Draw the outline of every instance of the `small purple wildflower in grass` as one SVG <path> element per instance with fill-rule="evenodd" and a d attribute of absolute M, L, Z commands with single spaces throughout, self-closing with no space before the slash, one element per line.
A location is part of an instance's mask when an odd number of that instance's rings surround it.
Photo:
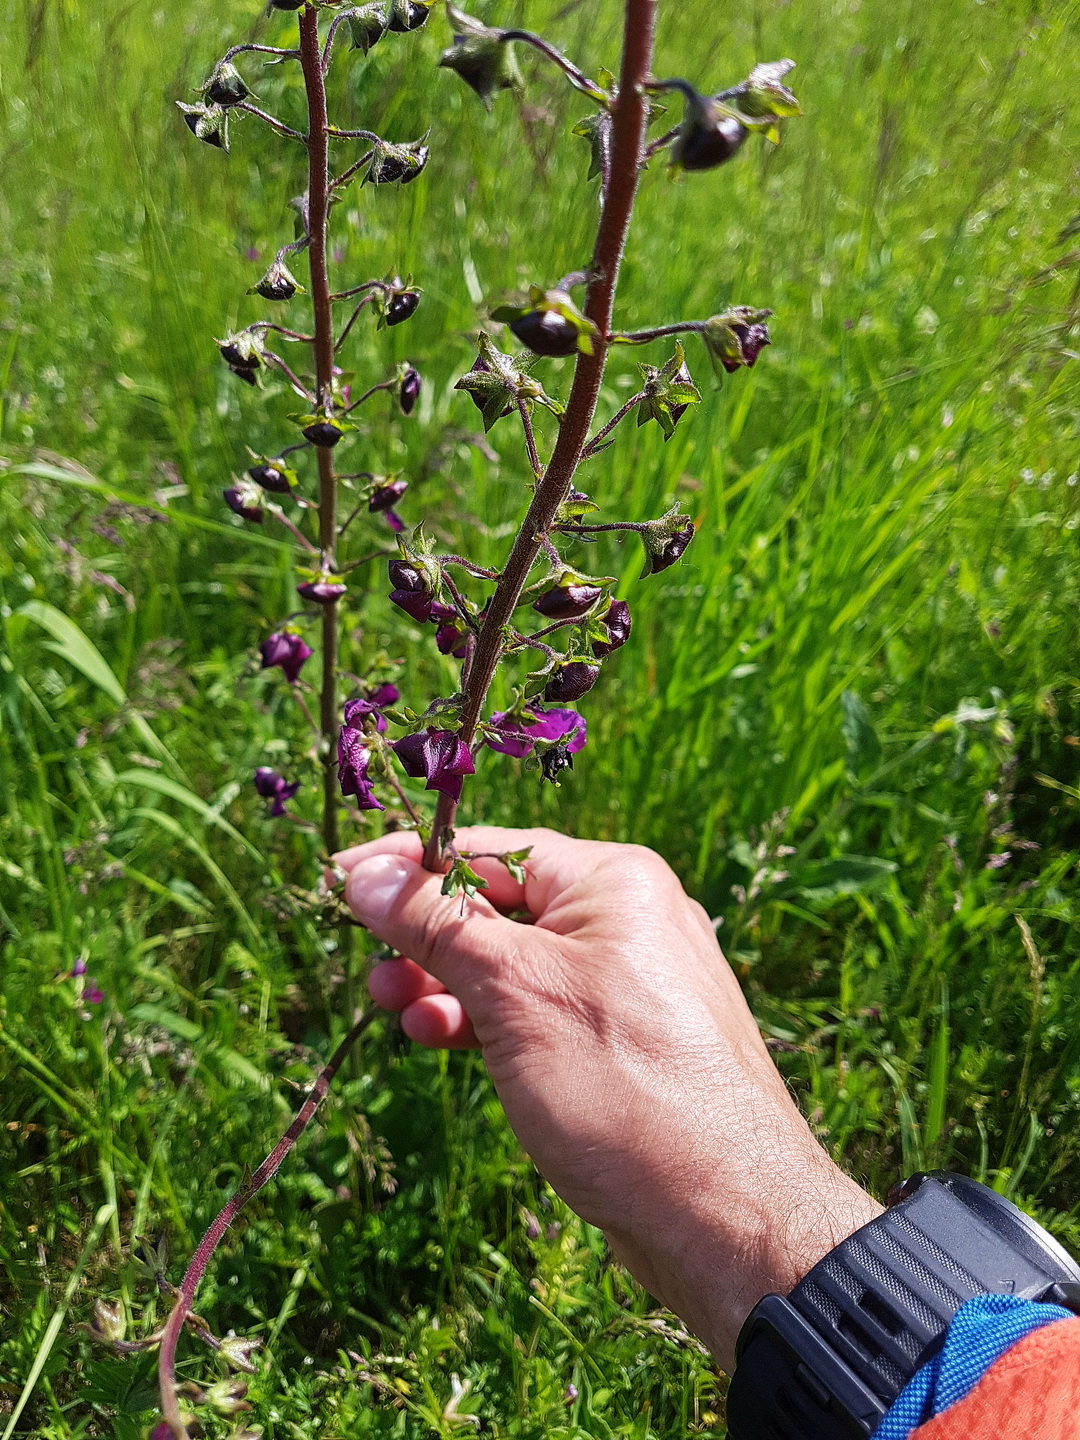
<path fill-rule="evenodd" d="M 340 728 L 338 743 L 338 772 L 342 795 L 355 797 L 359 810 L 385 810 L 374 794 L 373 782 L 369 773 L 371 753 L 363 733 L 347 723 Z M 364 701 L 350 702 L 355 706 L 369 703 Z M 346 718 L 350 714 L 348 705 L 346 711 Z M 354 709 L 353 714 L 358 716 L 359 712 Z M 381 728 L 385 728 L 384 720 Z"/>
<path fill-rule="evenodd" d="M 261 644 L 262 669 L 280 667 L 290 685 L 296 685 L 301 668 L 314 652 L 296 632 L 286 630 L 272 633 Z"/>
<path fill-rule="evenodd" d="M 79 998 L 84 1002 L 95 1005 L 100 1004 L 104 999 L 104 993 L 99 987 L 93 977 L 87 973 L 87 963 L 85 958 L 80 956 L 74 963 L 67 978 L 83 980 Z"/>
<path fill-rule="evenodd" d="M 279 773 L 268 767 L 258 767 L 254 775 L 254 783 L 257 793 L 264 798 L 272 801 L 270 812 L 271 819 L 286 815 L 285 804 L 300 790 L 300 782 L 288 783 Z"/>
<path fill-rule="evenodd" d="M 460 799 L 464 776 L 475 773 L 475 767 L 469 748 L 454 732 L 430 729 L 392 743 L 392 747 L 410 778 L 425 778 L 427 790 L 439 790 L 455 801 Z"/>
<path fill-rule="evenodd" d="M 498 712 L 492 715 L 491 724 L 497 729 L 506 732 L 506 739 L 485 738 L 485 743 L 491 750 L 517 758 L 524 758 L 534 750 L 534 741 L 556 742 L 565 740 L 568 754 L 578 753 L 586 744 L 587 730 L 585 718 L 572 709 L 555 708 L 546 710 L 534 703 L 524 714 L 515 715 L 511 712 Z"/>
<path fill-rule="evenodd" d="M 84 957 L 80 956 L 74 963 L 73 967 L 70 973 L 70 978 L 78 978 L 86 975 L 87 971 L 87 963 Z"/>

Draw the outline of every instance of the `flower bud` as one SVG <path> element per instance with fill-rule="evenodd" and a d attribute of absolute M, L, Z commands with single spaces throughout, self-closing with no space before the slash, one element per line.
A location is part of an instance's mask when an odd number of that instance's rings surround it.
<path fill-rule="evenodd" d="M 401 500 L 408 488 L 408 481 L 400 478 L 380 485 L 374 490 L 369 499 L 368 506 L 369 513 L 377 513 L 389 510 Z"/>
<path fill-rule="evenodd" d="M 278 818 L 286 814 L 285 805 L 299 790 L 300 782 L 288 783 L 280 774 L 269 767 L 258 767 L 254 775 L 254 784 L 257 794 L 272 801 L 270 812 L 271 818 Z"/>
<path fill-rule="evenodd" d="M 297 682 L 302 667 L 314 652 L 296 631 L 285 630 L 273 633 L 260 643 L 261 669 L 280 667 L 289 684 L 294 686 Z"/>
<path fill-rule="evenodd" d="M 304 293 L 304 288 L 295 278 L 281 260 L 275 259 L 259 282 L 248 290 L 248 294 L 257 294 L 268 300 L 275 301 L 287 301 L 299 293 Z"/>
<path fill-rule="evenodd" d="M 592 640 L 593 654 L 601 658 L 609 655 L 626 643 L 630 636 L 632 623 L 630 609 L 627 601 L 613 600 L 599 621 L 600 628 L 608 637 L 604 640 Z"/>
<path fill-rule="evenodd" d="M 544 700 L 553 703 L 573 702 L 581 698 L 595 685 L 600 673 L 600 665 L 582 660 L 571 660 L 560 663 L 555 669 L 544 690 Z"/>
<path fill-rule="evenodd" d="M 364 181 L 377 185 L 400 182 L 405 185 L 415 180 L 426 166 L 429 156 L 429 148 L 424 142 L 425 137 L 417 141 L 395 145 L 381 139 L 373 146 L 371 162 Z"/>
<path fill-rule="evenodd" d="M 421 294 L 419 290 L 402 286 L 400 280 L 395 280 L 395 288 L 382 296 L 380 322 L 381 326 L 392 327 L 404 322 L 411 317 L 419 305 Z"/>
<path fill-rule="evenodd" d="M 432 611 L 433 599 L 430 593 L 416 592 L 399 588 L 391 591 L 389 598 L 392 603 L 400 608 L 418 623 L 425 624 L 430 620 Z"/>
<path fill-rule="evenodd" d="M 348 14 L 353 49 L 360 49 L 365 56 L 372 46 L 378 42 L 386 32 L 388 21 L 388 15 L 384 6 L 379 3 L 368 3 L 351 10 Z"/>
<path fill-rule="evenodd" d="M 231 334 L 224 340 L 215 341 L 222 358 L 234 374 L 245 370 L 254 372 L 262 363 L 257 339 L 250 333 L 244 332 L 237 335 Z"/>
<path fill-rule="evenodd" d="M 410 415 L 414 409 L 422 388 L 422 378 L 419 372 L 409 364 L 405 369 L 402 375 L 399 391 L 399 404 L 403 414 Z"/>
<path fill-rule="evenodd" d="M 739 306 L 709 318 L 702 336 L 711 361 L 718 361 L 730 373 L 741 367 L 753 367 L 762 348 L 772 342 L 768 326 L 763 322 L 773 314 L 770 310 Z"/>
<path fill-rule="evenodd" d="M 448 622 L 437 627 L 435 638 L 437 648 L 441 654 L 452 656 L 459 659 L 464 659 L 467 653 L 467 634 L 463 627 L 459 624 Z"/>
<path fill-rule="evenodd" d="M 506 89 L 520 90 L 524 85 L 511 46 L 501 41 L 501 32 L 456 9 L 452 3 L 447 4 L 447 13 L 455 33 L 452 46 L 442 54 L 438 63 L 440 67 L 454 70 L 479 97 L 487 110 L 491 110 L 494 97 L 499 91 Z"/>
<path fill-rule="evenodd" d="M 542 594 L 533 604 L 533 608 L 542 615 L 551 620 L 573 619 L 582 615 L 594 605 L 603 592 L 600 586 L 576 582 L 566 577 L 562 582 Z"/>
<path fill-rule="evenodd" d="M 263 524 L 264 514 L 262 493 L 257 486 L 248 481 L 240 480 L 234 485 L 223 490 L 223 498 L 230 509 L 247 521 Z"/>
<path fill-rule="evenodd" d="M 251 93 L 237 68 L 230 61 L 221 61 L 214 69 L 209 79 L 202 88 L 202 92 L 210 103 L 224 109 L 237 105 L 244 101 Z"/>
<path fill-rule="evenodd" d="M 263 489 L 274 494 L 289 494 L 297 482 L 295 472 L 283 465 L 270 461 L 263 461 L 249 468 L 248 473 L 252 480 Z"/>
<path fill-rule="evenodd" d="M 529 305 L 524 307 L 500 306 L 491 313 L 493 319 L 507 323 L 517 339 L 535 354 L 546 357 L 564 357 L 579 353 L 592 354 L 592 339 L 597 333 L 597 327 L 577 309 L 568 293 L 558 289 L 545 291 L 535 286 L 530 289 Z"/>
<path fill-rule="evenodd" d="M 714 168 L 734 158 L 750 133 L 737 117 L 720 103 L 707 100 L 702 102 L 700 111 L 690 122 L 684 121 L 677 138 L 672 147 L 672 164 L 689 171 L 699 171 Z"/>
<path fill-rule="evenodd" d="M 435 0 L 391 0 L 391 6 L 388 27 L 391 31 L 398 33 L 407 33 L 423 27 L 427 21 Z"/>
<path fill-rule="evenodd" d="M 664 433 L 665 442 L 670 439 L 677 424 L 690 405 L 700 402 L 700 393 L 694 384 L 680 342 L 676 341 L 673 356 L 662 368 L 644 364 L 639 365 L 643 380 L 644 399 L 638 407 L 638 426 L 651 419 L 657 421 Z"/>
<path fill-rule="evenodd" d="M 217 148 L 221 148 L 227 153 L 229 149 L 228 116 L 227 110 L 219 106 L 189 105 L 182 102 L 176 102 L 184 117 L 185 122 L 196 138 Z"/>
<path fill-rule="evenodd" d="M 482 415 L 485 433 L 490 430 L 495 421 L 513 413 L 516 408 L 511 398 L 513 391 L 484 359 L 483 355 L 479 355 L 468 373 L 456 382 L 454 388 L 466 391 Z"/>
<path fill-rule="evenodd" d="M 90 1335 L 100 1343 L 111 1345 L 124 1339 L 126 1324 L 123 1307 L 119 1302 L 108 1302 L 99 1298 L 95 1301 L 93 1317 L 88 1327 Z"/>
<path fill-rule="evenodd" d="M 395 589 L 410 593 L 425 593 L 430 591 L 429 581 L 422 571 L 408 561 L 398 558 L 394 558 L 389 561 L 388 572 L 391 583 Z"/>
<path fill-rule="evenodd" d="M 647 546 L 647 559 L 643 575 L 655 574 L 667 569 L 679 560 L 695 536 L 695 528 L 691 520 L 687 520 L 681 528 L 665 537 L 651 549 Z"/>
<path fill-rule="evenodd" d="M 317 447 L 330 449 L 337 445 L 345 433 L 345 427 L 332 417 L 325 416 L 315 419 L 301 430 L 304 437 Z"/>
<path fill-rule="evenodd" d="M 325 574 L 314 580 L 297 583 L 296 590 L 303 598 L 321 605 L 333 604 L 347 593 L 347 585 L 338 578 Z"/>

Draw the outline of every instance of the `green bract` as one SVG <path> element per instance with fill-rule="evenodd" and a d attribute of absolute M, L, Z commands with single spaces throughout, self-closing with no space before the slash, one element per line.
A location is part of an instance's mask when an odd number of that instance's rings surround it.
<path fill-rule="evenodd" d="M 676 341 L 673 355 L 665 365 L 659 368 L 643 363 L 639 365 L 643 380 L 643 389 L 646 397 L 638 407 L 638 426 L 651 419 L 657 421 L 664 433 L 665 441 L 670 439 L 678 422 L 690 405 L 700 403 L 701 395 L 694 383 L 685 360 L 683 348 L 680 342 Z"/>

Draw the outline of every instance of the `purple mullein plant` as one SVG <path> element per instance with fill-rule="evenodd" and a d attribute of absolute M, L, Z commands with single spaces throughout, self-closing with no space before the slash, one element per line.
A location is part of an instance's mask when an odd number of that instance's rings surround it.
<path fill-rule="evenodd" d="M 456 384 L 480 410 L 485 432 L 507 419 L 519 426 L 528 481 L 520 523 L 501 567 L 492 570 L 458 554 L 439 554 L 420 524 L 410 530 L 397 512 L 407 479 L 344 474 L 335 465 L 357 428 L 350 416 L 383 391 L 401 415 L 412 415 L 423 391 L 420 372 L 407 361 L 355 398 L 339 354 L 367 308 L 380 327 L 406 324 L 422 299 L 410 276 L 332 285 L 327 237 L 332 203 L 354 181 L 377 203 L 380 188 L 418 182 L 431 158 L 426 136 L 400 139 L 330 123 L 326 83 L 338 37 L 350 36 L 354 58 L 425 26 L 436 0 L 372 0 L 344 9 L 334 0 L 269 0 L 268 13 L 291 26 L 286 45 L 235 45 L 214 64 L 197 103 L 179 105 L 194 138 L 227 153 L 238 121 L 258 120 L 306 155 L 307 184 L 296 202 L 297 238 L 281 247 L 251 289 L 275 314 L 215 343 L 237 381 L 254 388 L 278 375 L 301 402 L 295 442 L 255 463 L 223 492 L 226 504 L 244 521 L 282 523 L 297 545 L 297 592 L 310 607 L 298 622 L 276 625 L 260 646 L 263 669 L 279 668 L 306 716 L 301 668 L 318 652 L 317 756 L 321 771 L 321 837 L 327 856 L 338 848 L 341 807 L 357 818 L 392 808 L 392 824 L 411 824 L 424 838 L 424 865 L 445 875 L 443 893 L 471 896 L 484 884 L 452 842 L 457 808 L 482 748 L 519 760 L 555 784 L 587 743 L 586 719 L 573 706 L 595 687 L 603 666 L 630 639 L 630 608 L 610 577 L 584 575 L 562 553 L 608 532 L 635 532 L 645 551 L 644 579 L 678 562 L 694 538 L 695 522 L 676 507 L 656 519 L 596 521 L 597 505 L 574 484 L 579 467 L 606 449 L 617 426 L 636 410 L 639 425 L 654 419 L 667 440 L 700 398 L 681 341 L 696 335 L 717 375 L 753 366 L 770 340 L 768 309 L 735 304 L 707 319 L 675 321 L 632 332 L 614 329 L 615 291 L 637 193 L 649 159 L 668 151 L 672 167 L 694 177 L 735 160 L 755 131 L 775 144 L 781 119 L 801 112 L 785 81 L 791 60 L 759 64 L 743 82 L 706 97 L 683 79 L 653 80 L 654 31 L 660 0 L 624 0 L 624 42 L 618 73 L 591 78 L 545 39 L 526 30 L 493 28 L 446 1 L 452 34 L 438 64 L 472 89 L 489 110 L 503 89 L 518 95 L 524 86 L 512 46 L 538 50 L 594 108 L 573 130 L 590 145 L 586 183 L 599 179 L 599 219 L 591 255 L 575 257 L 583 268 L 530 286 L 526 298 L 493 309 L 490 320 L 507 328 L 505 342 L 481 329 L 474 362 Z M 360 513 L 384 518 L 398 539 L 389 567 L 390 601 L 419 626 L 433 625 L 437 652 L 460 664 L 447 693 L 420 710 L 401 708 L 395 685 L 367 685 L 341 708 L 339 658 L 352 569 L 386 549 L 346 559 L 349 526 Z M 268 1181 L 308 1122 L 350 1047 L 370 1021 L 356 1020 L 279 1144 L 218 1215 L 194 1254 L 160 1337 L 159 1375 L 162 1417 L 153 1437 L 189 1435 L 175 1384 L 175 1346 L 186 1324 L 207 1338 L 191 1308 L 208 1260 L 238 1211 Z M 252 53 L 301 68 L 307 115 L 292 125 L 260 108 L 235 61 Z M 674 350 L 657 365 L 641 364 L 642 387 L 599 427 L 593 428 L 608 359 L 614 347 L 669 340 Z M 278 817 L 303 786 L 261 766 L 254 785 Z M 674 128 L 650 140 L 654 94 L 681 94 L 683 115 Z M 515 704 L 485 716 L 492 680 L 503 665 L 514 667 Z M 546 393 L 544 375 L 550 358 L 572 358 L 573 375 L 565 401 Z M 439 796 L 429 817 L 412 805 L 397 771 Z M 557 437 L 548 455 L 532 423 L 538 408 L 558 417 Z M 521 879 L 527 851 L 499 857 Z M 357 150 L 332 170 L 330 142 Z M 294 367 L 281 350 L 302 346 L 309 360 Z M 346 490 L 356 498 L 344 520 L 338 512 Z M 293 305 L 305 307 L 306 325 L 292 326 Z M 229 1402 L 246 1403 L 230 1381 Z M 531 628 L 517 628 L 525 604 Z"/>

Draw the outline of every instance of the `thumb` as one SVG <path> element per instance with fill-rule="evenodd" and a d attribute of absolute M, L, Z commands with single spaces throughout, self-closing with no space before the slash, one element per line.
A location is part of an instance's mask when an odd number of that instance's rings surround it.
<path fill-rule="evenodd" d="M 423 869 L 421 865 L 401 855 L 384 853 L 360 861 L 349 874 L 344 896 L 354 916 L 384 942 L 417 963 L 465 1002 L 465 994 L 486 978 L 506 969 L 509 958 L 532 933 L 530 928 L 504 918 L 482 897 L 456 899 L 441 894 L 442 876 Z"/>

